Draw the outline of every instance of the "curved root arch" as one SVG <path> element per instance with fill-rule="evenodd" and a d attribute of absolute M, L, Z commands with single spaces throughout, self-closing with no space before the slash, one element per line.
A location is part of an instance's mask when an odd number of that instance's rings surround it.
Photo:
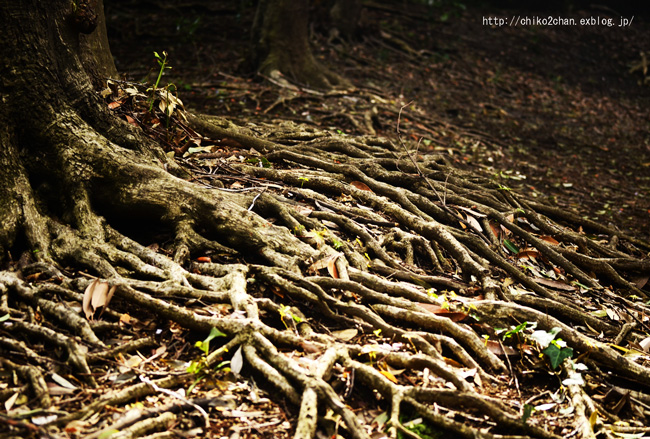
<path fill-rule="evenodd" d="M 412 420 L 420 417 L 427 426 L 468 438 L 515 437 L 555 438 L 588 423 L 594 412 L 603 413 L 586 387 L 567 383 L 571 400 L 558 403 L 575 407 L 575 421 L 534 415 L 523 423 L 526 399 L 541 398 L 516 385 L 530 368 L 548 369 L 524 329 L 517 345 L 494 330 L 533 321 L 541 331 L 561 327 L 561 336 L 590 369 L 590 379 L 607 380 L 608 371 L 635 382 L 650 382 L 647 360 L 622 355 L 610 344 L 638 343 L 647 329 L 647 293 L 634 283 L 634 276 L 650 272 L 650 263 L 642 257 L 650 245 L 620 232 L 518 196 L 497 183 L 450 167 L 441 156 L 421 156 L 385 141 L 338 137 L 315 131 L 275 131 L 265 139 L 252 137 L 243 130 L 208 118 L 192 117 L 195 127 L 213 139 L 231 138 L 263 155 L 273 167 L 262 167 L 242 162 L 188 162 L 200 185 L 177 178 L 100 136 L 73 116 L 67 123 L 54 124 L 49 133 L 67 169 L 64 219 L 49 218 L 28 191 L 14 182 L 25 202 L 22 214 L 12 209 L 14 223 L 21 222 L 35 255 L 13 265 L 21 272 L 0 271 L 0 311 L 10 317 L 0 338 L 3 368 L 13 370 L 36 399 L 28 404 L 58 410 L 49 423 L 50 428 L 74 425 L 111 405 L 120 407 L 155 393 L 170 403 L 118 424 L 120 430 L 135 436 L 162 429 L 188 412 L 200 413 L 200 420 L 184 421 L 183 427 L 215 428 L 208 379 L 224 359 L 297 407 L 294 438 L 311 438 L 318 431 L 365 439 L 381 428 L 395 437 L 416 437 Z M 122 372 L 126 381 L 88 403 L 54 401 L 47 384 L 53 378 L 44 366 L 53 362 L 75 390 L 88 396 Z M 98 321 L 78 316 L 83 292 L 95 275 L 116 287 L 116 296 Z M 171 367 L 174 333 L 203 339 L 213 328 L 228 336 L 211 341 L 212 350 L 181 349 L 180 359 L 194 361 L 191 372 Z M 169 245 L 146 245 L 122 222 L 132 214 L 163 225 Z M 133 352 L 160 345 L 163 332 L 167 348 L 138 362 Z M 560 381 L 575 372 L 565 362 L 548 395 L 562 388 Z M 194 381 L 200 397 L 171 394 L 168 389 L 187 388 Z M 617 321 L 589 312 L 596 304 L 622 318 Z M 236 180 L 244 183 L 242 189 L 217 188 Z M 152 334 L 150 338 L 124 340 L 138 331 Z M 375 414 L 386 410 L 385 425 L 379 427 Z M 150 321 L 136 330 L 131 317 Z M 27 392 L 16 384 L 10 391 Z"/>

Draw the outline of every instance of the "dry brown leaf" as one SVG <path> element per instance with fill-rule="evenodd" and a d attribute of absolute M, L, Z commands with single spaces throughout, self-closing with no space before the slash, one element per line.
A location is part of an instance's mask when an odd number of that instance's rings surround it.
<path fill-rule="evenodd" d="M 466 220 L 472 228 L 480 233 L 482 232 L 482 228 L 480 224 L 477 219 L 470 215 L 467 215 Z"/>
<path fill-rule="evenodd" d="M 540 256 L 540 252 L 537 250 L 533 248 L 528 248 L 523 250 L 522 250 L 515 256 L 518 258 L 536 258 Z"/>
<path fill-rule="evenodd" d="M 139 128 L 139 124 L 135 121 L 135 119 L 128 115 L 125 115 L 125 117 L 128 123 L 134 126 Z"/>
<path fill-rule="evenodd" d="M 334 331 L 333 330 L 332 335 L 336 338 L 343 341 L 348 341 L 352 339 L 358 335 L 358 330 L 356 329 L 345 329 L 343 330 Z"/>
<path fill-rule="evenodd" d="M 309 268 L 310 271 L 318 271 L 322 269 L 327 268 L 330 261 L 336 259 L 338 256 L 338 254 L 334 254 L 319 260 L 315 261 Z"/>
<path fill-rule="evenodd" d="M 486 348 L 493 354 L 501 356 L 505 355 L 510 356 L 516 355 L 518 353 L 513 347 L 503 345 L 503 344 L 493 340 L 487 340 L 486 344 Z"/>
<path fill-rule="evenodd" d="M 635 278 L 633 278 L 632 281 L 636 286 L 636 287 L 640 289 L 644 287 L 650 278 L 650 275 L 644 275 L 646 276 L 642 276 Z"/>
<path fill-rule="evenodd" d="M 560 290 L 565 291 L 575 291 L 576 287 L 567 284 L 562 282 L 549 279 L 541 278 L 535 278 L 534 281 L 541 285 Z"/>
<path fill-rule="evenodd" d="M 542 236 L 539 238 L 550 244 L 556 246 L 560 244 L 557 240 L 550 236 Z"/>
<path fill-rule="evenodd" d="M 418 306 L 436 315 L 447 318 L 455 322 L 459 322 L 463 320 L 468 317 L 468 314 L 461 312 L 451 311 L 440 306 L 433 304 L 419 302 L 415 302 Z"/>
<path fill-rule="evenodd" d="M 492 223 L 490 223 L 490 227 L 494 236 L 498 239 L 499 239 L 501 234 L 500 229 L 498 226 Z"/>
<path fill-rule="evenodd" d="M 373 192 L 370 187 L 365 184 L 365 183 L 358 181 L 353 181 L 349 184 L 360 190 L 368 191 Z"/>
<path fill-rule="evenodd" d="M 453 359 L 447 357 L 443 357 L 443 359 L 445 362 L 447 364 L 454 367 L 461 368 L 463 367 L 463 365 L 457 361 Z"/>
<path fill-rule="evenodd" d="M 327 269 L 329 273 L 333 278 L 337 279 L 340 277 L 339 274 L 338 270 L 336 266 L 336 261 L 338 258 L 338 254 L 334 257 L 329 259 L 327 265 Z"/>
<path fill-rule="evenodd" d="M 96 279 L 89 284 L 84 293 L 82 304 L 82 308 L 88 320 L 93 320 L 97 311 L 101 308 L 100 316 L 108 305 L 116 289 L 116 285 L 111 287 L 107 282 Z"/>

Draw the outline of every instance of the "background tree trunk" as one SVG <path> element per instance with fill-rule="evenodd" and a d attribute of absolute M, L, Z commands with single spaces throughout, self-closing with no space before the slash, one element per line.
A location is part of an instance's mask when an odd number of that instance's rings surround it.
<path fill-rule="evenodd" d="M 259 3 L 252 32 L 254 61 L 261 73 L 276 79 L 282 74 L 290 81 L 311 87 L 326 89 L 334 87 L 345 87 L 350 84 L 340 76 L 321 66 L 314 57 L 310 48 L 308 34 L 309 0 L 263 0 Z"/>
<path fill-rule="evenodd" d="M 333 26 L 340 31 L 341 34 L 345 39 L 350 40 L 354 39 L 359 29 L 359 22 L 361 17 L 362 5 L 360 0 L 335 0 L 334 3 L 330 9 L 329 13 Z"/>

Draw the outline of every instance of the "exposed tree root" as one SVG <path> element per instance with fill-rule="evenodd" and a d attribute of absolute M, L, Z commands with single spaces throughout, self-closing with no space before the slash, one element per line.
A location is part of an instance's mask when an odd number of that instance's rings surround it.
<path fill-rule="evenodd" d="M 12 387 L 29 386 L 29 398 L 9 413 L 19 420 L 22 407 L 58 408 L 42 429 L 66 428 L 97 435 L 107 427 L 119 429 L 121 438 L 160 434 L 175 424 L 223 435 L 227 432 L 214 424 L 220 384 L 228 374 L 222 362 L 228 360 L 237 380 L 252 379 L 294 408 L 294 437 L 307 439 L 320 433 L 362 439 L 383 431 L 391 437 L 417 437 L 414 420 L 458 438 L 558 438 L 576 430 L 587 438 L 604 424 L 584 424 L 599 408 L 593 403 L 617 377 L 624 387 L 647 387 L 650 377 L 648 354 L 627 355 L 648 333 L 647 289 L 634 282 L 634 275 L 648 275 L 647 243 L 522 198 L 494 182 L 449 167 L 442 156 L 416 157 L 387 141 L 348 138 L 295 127 L 255 137 L 249 131 L 215 119 L 192 116 L 193 126 L 214 139 L 234 139 L 253 157 L 263 155 L 273 167 L 256 166 L 243 161 L 214 161 L 222 174 L 204 172 L 200 182 L 222 179 L 210 189 L 167 173 L 155 154 L 144 155 L 114 143 L 73 112 L 63 112 L 35 139 L 50 142 L 53 152 L 35 151 L 34 161 L 49 159 L 53 169 L 37 183 L 12 146 L 2 150 L 1 160 L 17 169 L 12 180 L 3 177 L 2 248 L 6 271 L 0 272 L 0 314 L 9 316 L 0 329 L 3 371 L 16 373 Z M 574 349 L 573 361 L 589 365 L 583 377 L 594 386 L 567 385 L 570 398 L 557 403 L 559 408 L 573 407 L 575 418 L 562 418 L 558 412 L 521 418 L 535 385 L 545 385 L 551 394 L 566 391 L 527 329 L 513 329 L 524 322 L 534 322 L 540 330 L 562 329 L 558 336 Z M 118 288 L 100 323 L 80 317 L 81 295 L 95 276 Z M 150 409 L 120 423 L 107 422 L 108 406 L 120 412 L 137 400 Z M 648 425 L 647 405 L 631 403 L 624 419 L 632 425 Z M 47 385 L 58 382 L 52 372 L 69 380 L 67 391 L 79 397 L 65 401 Z M 236 176 L 252 190 L 232 193 L 222 186 Z M 227 337 L 203 341 L 204 353 L 185 340 L 202 341 L 214 328 Z M 531 385 L 517 393 L 508 382 L 526 379 Z M 6 427 L 15 435 L 26 430 L 17 421 Z M 210 396 L 197 398 L 177 392 L 179 388 Z M 169 404 L 154 409 L 153 395 Z M 511 329 L 507 339 L 497 328 Z M 152 345 L 162 350 L 145 354 Z"/>

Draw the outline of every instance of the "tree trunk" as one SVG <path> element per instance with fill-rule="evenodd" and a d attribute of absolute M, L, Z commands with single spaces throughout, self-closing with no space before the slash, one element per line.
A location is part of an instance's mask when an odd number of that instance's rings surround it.
<path fill-rule="evenodd" d="M 329 12 L 330 17 L 333 25 L 346 40 L 353 40 L 357 34 L 359 27 L 359 21 L 361 17 L 362 4 L 360 0 L 335 0 Z"/>
<path fill-rule="evenodd" d="M 261 0 L 258 6 L 252 33 L 253 43 L 254 62 L 262 74 L 278 79 L 283 75 L 290 81 L 313 88 L 329 89 L 335 87 L 346 87 L 350 85 L 345 79 L 325 68 L 314 58 L 309 44 L 308 31 L 309 0 Z"/>

